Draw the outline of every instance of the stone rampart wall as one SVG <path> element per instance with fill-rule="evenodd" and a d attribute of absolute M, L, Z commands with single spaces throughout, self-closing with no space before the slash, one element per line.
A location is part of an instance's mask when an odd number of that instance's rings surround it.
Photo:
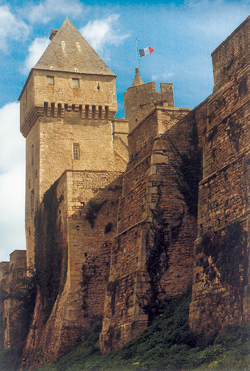
<path fill-rule="evenodd" d="M 193 291 L 192 302 L 190 306 L 190 325 L 192 329 L 202 334 L 208 342 L 213 340 L 214 336 L 222 331 L 229 325 L 236 325 L 243 324 L 249 321 L 249 236 L 249 157 L 250 147 L 249 136 L 250 130 L 249 121 L 249 39 L 250 19 L 248 18 L 244 23 L 217 48 L 212 55 L 213 59 L 215 82 L 214 92 L 207 101 L 207 127 L 204 131 L 205 142 L 203 148 L 203 178 L 199 185 L 198 226 L 198 237 L 196 241 L 193 278 Z"/>

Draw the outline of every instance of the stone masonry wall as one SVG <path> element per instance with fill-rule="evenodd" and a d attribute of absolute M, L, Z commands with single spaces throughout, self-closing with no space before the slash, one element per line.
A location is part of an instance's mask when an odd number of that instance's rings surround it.
<path fill-rule="evenodd" d="M 229 325 L 242 324 L 249 321 L 249 237 L 249 165 L 250 147 L 249 134 L 250 130 L 249 81 L 250 62 L 249 53 L 249 41 L 250 19 L 248 18 L 212 53 L 215 83 L 214 92 L 207 101 L 207 126 L 204 132 L 203 163 L 203 179 L 200 183 L 199 194 L 198 235 L 195 246 L 195 260 L 193 276 L 193 295 L 190 307 L 190 327 L 201 334 L 209 341 Z"/>
<path fill-rule="evenodd" d="M 20 280 L 26 276 L 26 250 L 16 250 L 10 254 L 10 262 L 0 262 L 0 294 L 1 298 L 0 305 L 0 350 L 5 349 L 16 346 L 18 341 L 20 341 L 20 334 L 18 317 L 18 313 L 17 309 L 19 304 L 15 297 L 18 291 L 22 289 L 22 285 Z"/>
<path fill-rule="evenodd" d="M 164 101 L 167 106 L 173 108 L 174 104 L 173 83 L 161 83 L 161 92 L 156 92 L 156 83 L 154 82 L 143 83 L 135 85 L 128 88 L 127 92 L 124 93 L 124 98 L 125 116 L 129 123 L 129 129 L 130 133 L 154 108 L 156 106 L 154 105 Z"/>
<path fill-rule="evenodd" d="M 41 116 L 37 123 L 32 127 L 26 140 L 26 230 L 28 262 L 32 265 L 34 257 L 33 251 L 34 241 L 34 231 L 33 222 L 35 211 L 42 199 L 44 193 L 65 170 L 79 170 L 124 171 L 128 155 L 127 144 L 123 140 L 127 132 L 127 123 L 120 123 L 115 125 L 115 129 L 120 131 L 115 133 L 116 145 L 113 145 L 112 136 L 112 126 L 110 121 L 106 120 L 92 120 L 80 122 L 80 113 L 75 111 L 66 113 L 64 118 L 60 119 Z M 74 160 L 73 153 L 73 145 L 77 144 L 79 151 L 79 158 Z"/>
<path fill-rule="evenodd" d="M 87 75 L 86 74 L 52 71 L 45 71 L 33 69 L 30 76 L 27 81 L 24 89 L 20 97 L 20 110 L 21 114 L 20 127 L 22 134 L 26 137 L 39 116 L 42 115 L 45 109 L 48 116 L 63 118 L 66 113 L 75 110 L 79 112 L 79 116 L 82 120 L 97 119 L 104 119 L 112 120 L 117 110 L 115 90 L 115 76 Z M 79 80 L 79 88 L 72 85 L 72 78 Z M 54 77 L 54 85 L 48 84 L 47 77 Z"/>
<path fill-rule="evenodd" d="M 158 107 L 130 133 L 129 138 L 130 161 L 123 178 L 122 197 L 119 201 L 117 235 L 111 249 L 111 260 L 110 277 L 106 293 L 103 326 L 100 341 L 101 352 L 106 352 L 120 347 L 125 342 L 133 338 L 147 326 L 148 319 L 139 302 L 141 297 L 149 290 L 149 280 L 145 265 L 146 261 L 146 238 L 152 218 L 151 209 L 156 207 L 164 209 L 164 218 L 174 227 L 173 223 L 179 224 L 181 218 L 180 232 L 177 239 L 171 242 L 168 252 L 169 256 L 169 268 L 162 281 L 166 292 L 166 296 L 169 300 L 183 292 L 191 281 L 192 275 L 193 253 L 193 245 L 196 235 L 196 220 L 187 214 L 187 210 L 177 198 L 178 192 L 173 184 L 173 170 L 172 166 L 173 156 L 168 135 L 180 146 L 180 151 L 186 151 L 192 121 L 184 119 L 190 110 L 182 110 Z M 158 190 L 160 186 L 162 194 L 159 201 Z"/>
<path fill-rule="evenodd" d="M 76 345 L 79 338 L 83 336 L 88 327 L 90 321 L 93 316 L 102 316 L 103 312 L 105 288 L 109 278 L 110 250 L 116 229 L 117 209 L 118 198 L 121 192 L 121 179 L 118 173 L 78 171 L 68 171 L 63 174 L 56 186 L 57 201 L 60 201 L 57 211 L 57 230 L 56 235 L 64 234 L 67 242 L 67 253 L 62 261 L 60 288 L 51 312 L 45 324 L 43 315 L 45 302 L 40 288 L 37 298 L 34 317 L 28 338 L 25 353 L 28 362 L 32 367 L 49 363 L 65 353 L 72 347 Z"/>

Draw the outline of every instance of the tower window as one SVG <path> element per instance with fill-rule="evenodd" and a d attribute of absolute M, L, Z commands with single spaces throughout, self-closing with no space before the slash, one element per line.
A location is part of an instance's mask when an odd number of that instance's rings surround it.
<path fill-rule="evenodd" d="M 78 78 L 72 78 L 72 86 L 75 87 L 79 87 L 80 85 L 80 83 Z"/>
<path fill-rule="evenodd" d="M 80 158 L 80 151 L 79 144 L 73 144 L 73 159 L 75 160 L 79 160 Z"/>
<path fill-rule="evenodd" d="M 48 76 L 47 77 L 47 85 L 55 86 L 54 85 L 54 77 Z"/>

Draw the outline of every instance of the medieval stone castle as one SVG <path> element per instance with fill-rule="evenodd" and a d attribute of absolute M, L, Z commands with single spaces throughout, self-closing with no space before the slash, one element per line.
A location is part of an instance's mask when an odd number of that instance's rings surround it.
<path fill-rule="evenodd" d="M 51 42 L 38 62 L 31 71 L 19 98 L 21 115 L 20 130 L 26 141 L 26 206 L 25 211 L 27 251 L 13 251 L 8 262 L 0 262 L 0 288 L 9 295 L 15 288 L 13 283 L 17 277 L 36 275 L 37 291 L 33 316 L 23 352 L 27 362 L 34 366 L 50 363 L 73 347 L 86 331 L 93 316 L 103 316 L 103 325 L 99 343 L 103 353 L 118 348 L 125 342 L 133 338 L 147 326 L 149 317 L 144 304 L 149 300 L 152 277 L 149 273 L 149 257 L 160 234 L 160 244 L 165 250 L 157 250 L 151 263 L 165 261 L 165 267 L 160 278 L 162 291 L 157 293 L 166 303 L 186 290 L 192 283 L 192 299 L 189 316 L 191 328 L 208 339 L 220 332 L 229 324 L 244 324 L 250 320 L 249 252 L 250 170 L 250 16 L 212 53 L 214 77 L 214 92 L 194 110 L 175 108 L 172 83 L 161 83 L 161 92 L 156 92 L 156 82 L 143 83 L 137 68 L 133 83 L 124 94 L 125 119 L 114 119 L 117 109 L 115 83 L 116 76 L 107 66 L 68 19 L 50 35 Z M 198 216 L 183 195 L 178 182 L 178 164 L 191 150 L 202 153 L 202 174 L 198 184 Z M 0 342 L 2 350 L 13 345 L 15 334 L 17 301 L 7 295 L 0 303 Z"/>

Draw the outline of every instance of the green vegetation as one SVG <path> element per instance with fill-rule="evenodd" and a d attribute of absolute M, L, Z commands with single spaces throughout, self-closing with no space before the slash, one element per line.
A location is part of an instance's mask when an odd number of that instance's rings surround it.
<path fill-rule="evenodd" d="M 7 349 L 0 351 L 0 371 L 16 371 L 20 370 L 20 366 L 22 357 L 22 353 L 20 349 L 18 350 L 14 348 L 11 348 Z"/>
<path fill-rule="evenodd" d="M 163 185 L 159 183 L 157 190 L 158 198 L 155 209 L 151 209 L 152 216 L 152 220 L 149 224 L 148 230 L 146 234 L 146 268 L 149 278 L 149 287 L 145 293 L 138 298 L 139 304 L 143 310 L 148 316 L 148 324 L 150 326 L 155 317 L 163 313 L 169 300 L 169 299 L 166 295 L 162 281 L 163 276 L 169 267 L 168 263 L 169 259 L 169 248 L 179 235 L 182 226 L 184 215 L 184 209 L 180 213 L 178 212 L 170 218 L 166 218 L 165 211 L 161 206 L 162 190 Z"/>
<path fill-rule="evenodd" d="M 247 232 L 243 230 L 242 223 L 237 221 L 226 226 L 225 228 L 212 232 L 205 233 L 202 237 L 201 243 L 197 246 L 196 253 L 198 254 L 202 252 L 204 256 L 200 258 L 199 263 L 203 268 L 204 273 L 208 274 L 211 280 L 214 278 L 215 273 L 209 266 L 208 261 L 208 257 L 211 256 L 216 266 L 220 273 L 220 281 L 237 288 L 247 285 L 248 258 L 247 257 Z M 239 268 L 240 264 L 245 268 L 243 270 L 244 274 L 242 278 L 242 272 Z"/>
<path fill-rule="evenodd" d="M 134 370 L 139 371 L 143 370 L 158 371 L 166 370 L 173 371 L 189 370 L 196 371 L 208 370 L 227 371 L 245 371 L 250 370 L 250 324 L 243 326 L 229 328 L 227 332 L 222 334 L 217 337 L 212 345 L 206 348 L 197 335 L 190 330 L 188 324 L 188 310 L 191 297 L 191 291 L 190 288 L 188 292 L 172 301 L 168 306 L 163 314 L 155 318 L 151 326 L 147 328 L 133 340 L 127 343 L 120 349 L 105 355 L 101 355 L 98 345 L 98 339 L 101 328 L 101 320 L 93 317 L 91 329 L 84 337 L 83 342 L 56 363 L 39 369 L 41 371 L 96 371 L 100 370 L 105 371 L 123 371 Z"/>
<path fill-rule="evenodd" d="M 190 136 L 190 145 L 186 153 L 181 153 L 173 141 L 168 137 L 174 156 L 174 161 L 172 165 L 175 171 L 174 181 L 181 195 L 181 199 L 184 201 L 187 206 L 189 214 L 197 217 L 198 207 L 198 191 L 199 183 L 202 178 L 202 148 L 199 148 L 198 137 L 197 124 L 193 122 L 192 129 Z"/>

